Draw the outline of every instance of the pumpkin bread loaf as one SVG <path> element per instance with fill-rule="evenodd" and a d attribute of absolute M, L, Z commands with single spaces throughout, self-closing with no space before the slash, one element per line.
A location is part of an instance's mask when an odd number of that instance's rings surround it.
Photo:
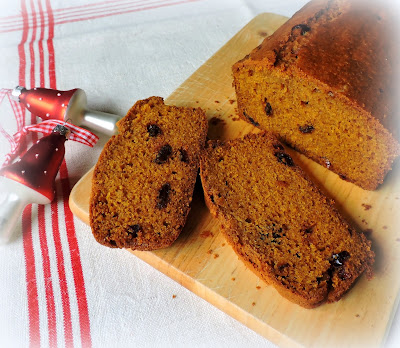
<path fill-rule="evenodd" d="M 376 189 L 392 166 L 392 162 L 400 153 L 399 138 L 400 134 L 398 86 L 399 66 L 399 36 L 395 29 L 388 6 L 379 1 L 315 0 L 307 4 L 273 34 L 243 59 L 233 65 L 233 75 L 240 117 L 263 129 L 273 132 L 281 140 L 349 181 L 369 190 Z"/>
<path fill-rule="evenodd" d="M 315 307 L 325 302 L 338 301 L 364 271 L 371 277 L 374 254 L 370 248 L 371 244 L 364 235 L 353 228 L 341 217 L 333 205 L 333 201 L 324 196 L 295 163 L 275 137 L 265 132 L 225 142 L 211 141 L 201 157 L 200 172 L 206 203 L 212 214 L 221 222 L 221 229 L 230 244 L 241 259 L 265 281 L 271 284 L 286 298 L 306 308 Z"/>
<path fill-rule="evenodd" d="M 180 107 L 165 105 L 161 97 L 152 97 L 138 102 L 129 110 L 126 116 L 117 123 L 119 134 L 112 137 L 105 146 L 94 170 L 90 203 L 90 223 L 94 237 L 100 243 L 109 247 L 128 248 L 139 250 L 151 250 L 170 246 L 176 240 L 184 225 L 190 208 L 190 204 L 199 166 L 199 156 L 204 146 L 208 127 L 204 112 L 200 109 Z"/>

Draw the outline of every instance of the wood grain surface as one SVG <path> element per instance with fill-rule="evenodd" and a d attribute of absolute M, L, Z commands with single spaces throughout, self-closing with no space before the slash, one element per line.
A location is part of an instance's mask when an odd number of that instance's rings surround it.
<path fill-rule="evenodd" d="M 153 252 L 132 252 L 137 256 L 233 317 L 280 346 L 335 347 L 375 347 L 383 344 L 398 302 L 399 284 L 400 236 L 399 219 L 400 197 L 399 163 L 378 190 L 369 192 L 343 181 L 336 175 L 301 155 L 293 153 L 295 159 L 336 203 L 343 215 L 360 230 L 366 231 L 373 242 L 373 248 L 377 255 L 374 278 L 369 282 L 363 275 L 343 300 L 333 304 L 326 304 L 314 309 L 304 309 L 282 298 L 273 287 L 267 285 L 243 265 L 221 234 L 218 222 L 212 218 L 205 205 L 200 184 L 196 184 L 192 206 L 185 228 L 179 238 L 171 247 Z M 165 102 L 181 106 L 200 106 L 206 111 L 209 121 L 209 138 L 228 139 L 242 136 L 256 129 L 237 118 L 235 96 L 232 84 L 231 65 L 240 59 L 284 22 L 286 18 L 272 14 L 263 14 L 256 17 L 192 75 Z M 88 208 L 92 172 L 90 171 L 75 186 L 70 195 L 70 207 L 76 216 L 88 223 Z"/>

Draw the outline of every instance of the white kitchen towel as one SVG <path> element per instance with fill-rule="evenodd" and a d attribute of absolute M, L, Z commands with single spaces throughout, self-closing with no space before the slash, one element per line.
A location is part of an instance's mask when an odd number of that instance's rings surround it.
<path fill-rule="evenodd" d="M 247 346 L 270 347 L 274 345 L 127 252 L 105 248 L 95 242 L 88 227 L 73 216 L 68 206 L 68 196 L 71 188 L 95 163 L 107 137 L 102 137 L 93 150 L 79 143 L 66 142 L 66 156 L 57 179 L 57 200 L 46 206 L 31 205 L 26 208 L 17 229 L 17 234 L 11 243 L 0 247 L 0 346 L 11 347 L 180 347 L 240 347 Z M 89 108 L 123 115 L 136 100 L 155 95 L 166 97 L 259 12 L 272 12 L 290 16 L 304 4 L 306 0 L 261 1 L 239 0 L 113 0 L 107 1 L 85 0 L 23 0 L 15 1 L 1 0 L 0 5 L 0 88 L 12 88 L 18 84 L 31 88 L 38 86 L 63 90 L 79 87 L 87 91 Z M 0 122 L 11 135 L 17 130 L 10 105 L 5 101 L 0 106 Z M 0 160 L 10 148 L 4 137 L 0 140 Z M 25 124 L 36 122 L 35 116 L 25 112 Z M 391 334 L 389 344 L 396 341 Z M 39 135 L 32 135 L 33 142 Z"/>

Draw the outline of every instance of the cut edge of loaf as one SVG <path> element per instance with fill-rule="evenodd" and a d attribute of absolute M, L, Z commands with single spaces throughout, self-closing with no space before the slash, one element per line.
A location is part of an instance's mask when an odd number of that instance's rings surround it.
<path fill-rule="evenodd" d="M 262 67 L 250 60 L 234 64 L 234 85 L 236 93 L 239 117 L 259 128 L 273 133 L 283 142 L 340 176 L 341 179 L 351 182 L 367 190 L 375 190 L 383 181 L 388 172 L 392 170 L 395 160 L 400 156 L 400 145 L 390 132 L 378 120 L 347 97 L 336 91 L 317 79 L 308 77 L 300 70 L 294 68 L 284 71 L 270 69 L 267 78 L 262 72 Z M 260 86 L 254 79 L 260 74 L 265 81 L 265 86 Z M 258 90 L 251 96 L 241 90 Z M 274 93 L 267 94 L 266 89 L 267 83 Z M 305 86 L 303 81 L 308 81 L 311 86 Z M 349 149 L 350 140 L 355 148 Z M 297 94 L 289 93 L 293 90 L 297 90 Z M 287 107 L 283 106 L 283 100 L 287 103 Z M 315 112 L 310 112 L 310 107 L 314 108 Z M 251 75 L 247 79 L 246 74 Z M 347 119 L 342 117 L 346 115 Z"/>

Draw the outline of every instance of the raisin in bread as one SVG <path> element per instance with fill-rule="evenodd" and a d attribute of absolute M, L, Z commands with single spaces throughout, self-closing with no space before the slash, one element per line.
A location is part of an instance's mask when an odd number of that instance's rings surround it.
<path fill-rule="evenodd" d="M 314 0 L 307 4 L 273 34 L 243 59 L 233 65 L 233 76 L 240 116 L 254 125 L 274 133 L 281 140 L 347 180 L 369 190 L 376 189 L 392 166 L 393 161 L 400 153 L 399 138 L 400 134 L 398 86 L 399 74 L 399 37 L 389 7 L 380 1 Z"/>
<path fill-rule="evenodd" d="M 150 250 L 167 247 L 175 241 L 184 226 L 189 210 L 199 166 L 199 156 L 204 146 L 208 127 L 205 114 L 200 108 L 190 108 L 165 105 L 161 97 L 152 97 L 138 102 L 129 110 L 126 116 L 117 123 L 119 134 L 112 137 L 105 146 L 94 169 L 90 202 L 90 223 L 95 239 L 100 243 L 109 247 L 128 248 L 139 250 Z"/>
<path fill-rule="evenodd" d="M 362 233 L 358 232 L 343 219 L 333 205 L 333 201 L 325 197 L 320 191 L 295 164 L 292 159 L 275 137 L 267 133 L 259 133 L 226 142 L 211 142 L 200 159 L 200 172 L 206 203 L 212 213 L 221 223 L 221 230 L 239 257 L 265 281 L 271 284 L 286 298 L 306 308 L 312 308 L 326 301 L 331 302 L 339 300 L 361 274 L 365 271 L 371 276 L 374 254 L 370 249 L 371 244 Z"/>

